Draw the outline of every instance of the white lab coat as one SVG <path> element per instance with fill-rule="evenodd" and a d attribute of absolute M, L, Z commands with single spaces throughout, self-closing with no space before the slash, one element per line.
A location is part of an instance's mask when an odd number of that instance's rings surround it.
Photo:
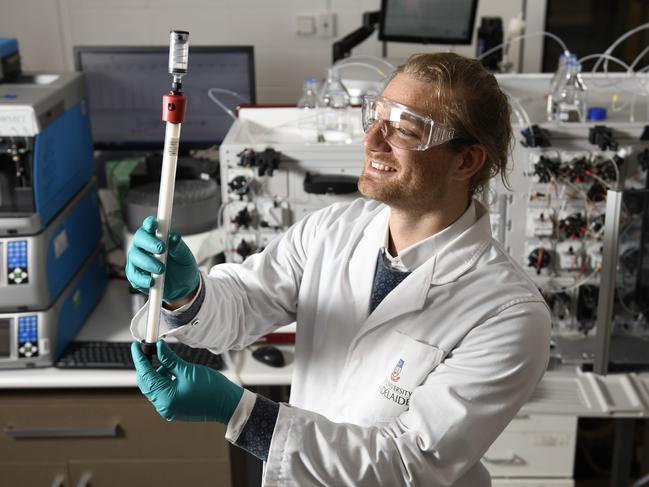
<path fill-rule="evenodd" d="M 477 222 L 405 278 L 368 317 L 370 296 L 379 248 L 383 245 L 390 208 L 376 202 L 360 199 L 348 204 L 337 204 L 311 214 L 241 265 L 230 264 L 216 265 L 204 279 L 206 298 L 192 323 L 168 332 L 189 345 L 207 347 L 216 352 L 242 348 L 279 326 L 297 321 L 295 360 L 290 405 L 281 404 L 263 480 L 266 486 L 424 486 L 489 487 L 490 479 L 479 459 L 532 393 L 547 366 L 550 329 L 550 313 L 534 285 L 491 237 L 489 215 L 481 203 L 476 203 Z M 134 319 L 132 329 L 137 338 L 144 334 L 146 313 L 142 310 Z"/>

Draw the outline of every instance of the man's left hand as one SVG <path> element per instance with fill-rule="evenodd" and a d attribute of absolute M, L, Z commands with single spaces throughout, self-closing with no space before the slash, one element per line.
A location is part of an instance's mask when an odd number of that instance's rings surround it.
<path fill-rule="evenodd" d="M 137 375 L 137 384 L 142 392 L 154 406 L 160 415 L 167 420 L 196 421 L 211 421 L 227 424 L 236 409 L 243 394 L 243 389 L 230 381 L 222 374 L 208 367 L 187 362 L 178 357 L 164 341 L 157 341 L 157 353 L 161 366 L 156 370 L 142 352 L 139 343 L 133 341 L 131 349 Z"/>

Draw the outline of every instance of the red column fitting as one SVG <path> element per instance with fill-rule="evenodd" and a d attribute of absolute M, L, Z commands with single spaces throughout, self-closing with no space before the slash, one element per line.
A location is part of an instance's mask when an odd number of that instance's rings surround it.
<path fill-rule="evenodd" d="M 179 123 L 183 123 L 186 110 L 186 97 L 182 95 L 177 95 L 170 93 L 163 95 L 162 102 L 162 121 L 178 124 Z"/>

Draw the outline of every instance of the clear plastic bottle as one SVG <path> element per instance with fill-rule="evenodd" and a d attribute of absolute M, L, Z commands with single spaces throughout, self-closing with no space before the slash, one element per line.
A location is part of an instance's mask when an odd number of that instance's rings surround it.
<path fill-rule="evenodd" d="M 346 143 L 351 142 L 352 136 L 352 124 L 350 110 L 351 106 L 350 95 L 333 68 L 329 68 L 326 80 L 319 91 L 317 105 L 318 114 L 317 118 L 318 134 L 318 142 Z"/>
<path fill-rule="evenodd" d="M 581 65 L 576 59 L 568 58 L 565 63 L 565 73 L 558 81 L 555 89 L 552 95 L 551 121 L 572 122 L 584 122 L 587 109 L 586 102 L 587 89 L 581 76 Z"/>
<path fill-rule="evenodd" d="M 576 56 L 573 54 L 562 53 L 559 58 L 558 64 L 550 83 L 549 89 L 547 93 L 547 117 L 548 121 L 554 121 L 554 112 L 553 103 L 556 89 L 559 81 L 565 77 L 566 71 L 566 60 L 574 58 L 576 61 Z"/>
<path fill-rule="evenodd" d="M 298 120 L 298 127 L 306 139 L 315 139 L 317 134 L 316 127 L 318 90 L 320 82 L 317 78 L 307 78 L 303 84 L 302 94 L 296 106 L 301 109 Z"/>
<path fill-rule="evenodd" d="M 297 106 L 300 108 L 311 109 L 315 109 L 317 104 L 318 89 L 319 85 L 319 80 L 316 78 L 309 78 L 304 81 L 303 86 L 302 95 L 298 102 Z"/>

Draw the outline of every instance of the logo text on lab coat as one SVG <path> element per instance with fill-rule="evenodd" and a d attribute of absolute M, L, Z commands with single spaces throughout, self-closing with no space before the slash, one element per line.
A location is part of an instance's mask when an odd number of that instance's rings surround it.
<path fill-rule="evenodd" d="M 387 381 L 385 383 L 379 386 L 379 393 L 386 398 L 396 403 L 396 404 L 408 407 L 410 398 L 412 392 L 397 386 Z"/>

